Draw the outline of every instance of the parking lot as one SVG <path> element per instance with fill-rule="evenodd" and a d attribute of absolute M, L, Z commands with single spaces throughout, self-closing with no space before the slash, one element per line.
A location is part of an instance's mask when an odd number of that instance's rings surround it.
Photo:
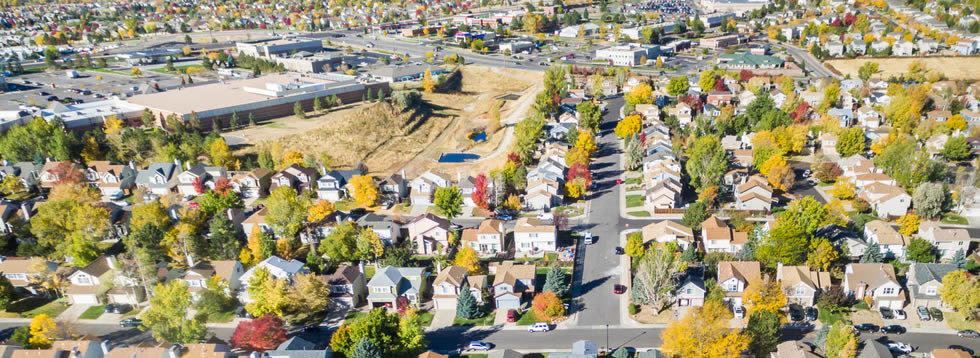
<path fill-rule="evenodd" d="M 180 85 L 180 78 L 171 75 L 167 75 L 149 71 L 144 71 L 143 75 L 139 77 L 96 71 L 79 71 L 77 78 L 71 78 L 67 75 L 65 70 L 31 73 L 7 78 L 7 83 L 15 85 L 19 90 L 7 92 L 0 94 L 0 110 L 13 110 L 24 109 L 20 106 L 35 106 L 47 108 L 48 99 L 60 101 L 64 103 L 75 101 L 92 102 L 116 95 L 131 95 L 137 93 L 141 86 L 147 85 L 151 86 L 155 83 L 161 88 L 172 88 Z M 82 90 L 88 90 L 88 94 L 83 94 Z M 115 71 L 124 71 L 120 68 Z M 76 89 L 78 93 L 71 89 Z"/>

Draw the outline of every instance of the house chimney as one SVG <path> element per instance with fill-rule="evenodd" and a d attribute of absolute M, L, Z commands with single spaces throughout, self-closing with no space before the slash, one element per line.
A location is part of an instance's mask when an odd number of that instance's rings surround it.
<path fill-rule="evenodd" d="M 174 160 L 174 164 L 176 165 L 178 169 L 182 167 L 182 163 L 180 159 L 176 158 Z"/>
<path fill-rule="evenodd" d="M 134 162 L 131 159 L 128 163 L 128 165 L 130 168 L 135 170 L 136 169 L 135 166 Z"/>
<path fill-rule="evenodd" d="M 186 257 L 187 262 L 189 267 L 193 267 L 195 264 L 192 254 L 187 254 Z"/>
<path fill-rule="evenodd" d="M 438 273 L 442 271 L 441 267 L 441 263 L 440 261 L 436 261 L 437 268 L 436 272 Z"/>
<path fill-rule="evenodd" d="M 406 173 L 404 169 L 402 169 L 401 172 L 401 176 L 403 180 L 406 178 Z"/>
<path fill-rule="evenodd" d="M 108 255 L 106 258 L 107 263 L 111 269 L 115 270 L 116 269 L 115 258 L 114 256 Z"/>
<path fill-rule="evenodd" d="M 364 274 L 364 261 L 362 260 L 363 261 L 359 261 L 358 266 L 359 272 L 362 274 Z"/>
<path fill-rule="evenodd" d="M 109 344 L 108 341 L 103 341 L 100 343 L 100 347 L 104 356 L 105 355 L 111 350 L 111 348 Z"/>
<path fill-rule="evenodd" d="M 26 202 L 22 202 L 20 205 L 22 215 L 25 221 L 30 221 L 31 215 L 31 209 Z"/>
<path fill-rule="evenodd" d="M 186 162 L 184 166 L 185 166 L 185 170 L 187 170 L 191 169 L 191 167 L 190 162 Z"/>

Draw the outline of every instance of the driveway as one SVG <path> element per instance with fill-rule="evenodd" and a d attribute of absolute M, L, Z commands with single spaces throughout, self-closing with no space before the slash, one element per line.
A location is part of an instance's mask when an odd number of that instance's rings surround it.
<path fill-rule="evenodd" d="M 75 304 L 70 306 L 57 317 L 56 320 L 63 321 L 73 322 L 78 320 L 81 314 L 85 312 L 89 308 L 96 305 Z"/>
<path fill-rule="evenodd" d="M 429 327 L 431 330 L 443 328 L 452 326 L 456 314 L 455 310 L 434 310 L 434 316 L 432 321 Z"/>

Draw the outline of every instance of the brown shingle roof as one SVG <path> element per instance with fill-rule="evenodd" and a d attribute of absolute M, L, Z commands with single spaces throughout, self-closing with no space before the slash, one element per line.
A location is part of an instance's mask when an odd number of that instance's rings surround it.
<path fill-rule="evenodd" d="M 875 220 L 870 222 L 866 223 L 865 228 L 876 234 L 880 244 L 887 245 L 905 245 L 904 237 L 900 234 L 886 222 L 881 220 Z"/>
<path fill-rule="evenodd" d="M 332 285 L 344 285 L 353 283 L 361 274 L 361 273 L 358 267 L 346 265 L 341 265 L 331 274 L 322 276 L 323 280 Z"/>
<path fill-rule="evenodd" d="M 733 277 L 735 277 L 747 284 L 754 281 L 761 280 L 761 270 L 759 262 L 753 261 L 735 262 L 737 261 L 723 261 L 718 263 L 718 282 L 721 283 Z"/>
<path fill-rule="evenodd" d="M 681 224 L 668 220 L 664 220 L 659 222 L 646 225 L 642 229 L 642 236 L 644 244 L 654 241 L 659 237 L 671 234 L 676 235 L 678 239 L 690 242 L 693 241 L 693 230 Z"/>
<path fill-rule="evenodd" d="M 443 269 L 438 275 L 432 285 L 439 285 L 444 282 L 448 282 L 454 286 L 459 287 L 462 285 L 467 274 L 467 270 L 465 267 L 452 265 Z"/>
<path fill-rule="evenodd" d="M 524 279 L 533 279 L 535 275 L 535 265 L 525 264 L 518 265 L 511 261 L 506 261 L 498 264 L 493 286 L 504 283 L 514 286 L 517 280 Z"/>
<path fill-rule="evenodd" d="M 515 228 L 516 232 L 555 232 L 555 226 L 552 224 L 546 224 L 541 221 L 537 219 L 532 218 L 522 217 L 517 222 Z"/>
<path fill-rule="evenodd" d="M 848 265 L 851 270 L 846 276 L 849 290 L 854 291 L 861 284 L 867 284 L 870 288 L 874 289 L 888 282 L 898 282 L 892 265 L 887 264 L 875 263 L 856 263 Z"/>

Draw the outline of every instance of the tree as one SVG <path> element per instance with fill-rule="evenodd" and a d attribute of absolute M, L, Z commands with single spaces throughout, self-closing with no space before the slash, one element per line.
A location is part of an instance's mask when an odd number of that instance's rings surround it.
<path fill-rule="evenodd" d="M 653 92 L 652 87 L 648 84 L 644 83 L 640 83 L 635 86 L 624 96 L 626 103 L 634 106 L 637 104 L 647 104 L 652 103 L 653 99 L 652 96 Z"/>
<path fill-rule="evenodd" d="M 231 346 L 250 352 L 262 351 L 275 349 L 280 344 L 286 340 L 286 334 L 283 320 L 275 315 L 268 314 L 253 320 L 247 320 L 239 322 L 230 340 Z"/>
<path fill-rule="evenodd" d="M 776 161 L 775 163 L 768 166 L 766 174 L 767 180 L 775 189 L 785 191 L 791 189 L 796 179 L 793 169 L 784 161 Z M 781 156 L 772 156 L 769 160 L 780 159 L 783 157 Z"/>
<path fill-rule="evenodd" d="M 821 271 L 828 271 L 830 267 L 839 257 L 838 251 L 837 250 L 830 241 L 824 238 L 819 238 L 811 241 L 810 246 L 810 252 L 808 255 L 808 265 L 818 268 Z"/>
<path fill-rule="evenodd" d="M 318 314 L 328 308 L 330 304 L 330 285 L 315 274 L 309 273 L 294 276 L 293 281 L 288 287 L 285 295 L 286 301 L 284 311 L 286 318 L 291 324 L 312 323 L 317 323 Z"/>
<path fill-rule="evenodd" d="M 980 282 L 974 278 L 968 277 L 966 271 L 954 271 L 946 274 L 942 280 L 942 284 L 939 290 L 942 301 L 948 304 L 966 317 L 974 317 L 976 312 L 980 309 Z"/>
<path fill-rule="evenodd" d="M 554 291 L 546 291 L 535 295 L 535 296 L 532 302 L 532 309 L 537 319 L 550 321 L 564 316 L 565 312 L 564 306 L 561 300 Z"/>
<path fill-rule="evenodd" d="M 625 139 L 636 134 L 640 132 L 642 125 L 642 118 L 638 115 L 631 115 L 626 117 L 618 123 L 615 129 L 615 134 L 621 138 Z"/>
<path fill-rule="evenodd" d="M 633 279 L 633 299 L 634 303 L 652 305 L 658 312 L 666 307 L 669 302 L 676 287 L 677 273 L 679 269 L 674 252 L 662 246 L 652 247 L 637 263 L 636 272 Z"/>
<path fill-rule="evenodd" d="M 181 280 L 173 280 L 167 284 L 159 284 L 154 288 L 155 295 L 151 298 L 150 307 L 142 313 L 143 326 L 152 331 L 152 335 L 158 342 L 179 343 L 196 343 L 204 339 L 207 332 L 205 325 L 206 319 L 206 314 L 200 311 L 192 318 L 188 318 L 191 302 L 191 296 L 186 282 Z"/>
<path fill-rule="evenodd" d="M 686 357 L 736 358 L 740 356 L 741 351 L 749 347 L 751 337 L 737 329 L 729 329 L 729 321 L 732 316 L 728 309 L 721 301 L 707 300 L 703 307 L 692 307 L 681 320 L 672 321 L 660 335 L 664 343 L 660 349 L 669 356 Z"/>
<path fill-rule="evenodd" d="M 677 76 L 671 78 L 667 86 L 667 91 L 669 95 L 674 96 L 678 96 L 687 93 L 689 89 L 689 79 L 685 76 Z"/>
<path fill-rule="evenodd" d="M 862 263 L 878 263 L 882 262 L 882 256 L 879 244 L 875 243 L 869 243 L 865 249 L 863 254 L 859 261 Z"/>
<path fill-rule="evenodd" d="M 335 207 L 330 201 L 326 200 L 319 200 L 308 209 L 306 220 L 312 223 L 319 222 L 335 211 Z"/>
<path fill-rule="evenodd" d="M 481 173 L 474 180 L 474 190 L 471 194 L 471 199 L 477 207 L 486 210 L 491 210 L 490 203 L 488 199 L 490 193 L 489 182 L 485 174 Z"/>
<path fill-rule="evenodd" d="M 954 161 L 958 161 L 966 159 L 972 154 L 972 149 L 964 136 L 953 136 L 947 140 L 940 152 L 947 159 Z"/>
<path fill-rule="evenodd" d="M 358 204 L 363 207 L 369 207 L 374 205 L 377 201 L 379 196 L 377 184 L 375 184 L 373 178 L 367 175 L 354 175 L 351 179 L 349 184 L 353 189 L 352 195 Z"/>
<path fill-rule="evenodd" d="M 376 345 L 372 342 L 366 338 L 362 338 L 355 348 L 351 354 L 351 358 L 383 358 L 384 356 L 382 350 Z"/>
<path fill-rule="evenodd" d="M 857 351 L 857 339 L 853 329 L 849 326 L 839 321 L 833 325 L 828 333 L 824 349 L 827 358 L 855 358 Z"/>
<path fill-rule="evenodd" d="M 320 253 L 325 255 L 334 261 L 339 262 L 352 262 L 358 260 L 357 243 L 357 236 L 359 229 L 355 222 L 349 221 L 336 226 L 326 237 L 318 249 Z"/>
<path fill-rule="evenodd" d="M 639 232 L 630 233 L 627 237 L 627 243 L 624 250 L 627 255 L 633 258 L 641 257 L 644 253 L 644 247 L 642 239 L 642 234 Z"/>
<path fill-rule="evenodd" d="M 777 314 L 781 308 L 786 305 L 787 299 L 780 282 L 772 279 L 765 280 L 754 280 L 749 282 L 744 294 L 743 299 L 747 306 L 747 311 L 750 316 L 757 311 L 769 311 Z"/>
<path fill-rule="evenodd" d="M 865 148 L 865 140 L 864 129 L 860 127 L 851 127 L 844 130 L 838 135 L 838 139 L 835 148 L 842 158 L 847 157 L 864 152 Z"/>
<path fill-rule="evenodd" d="M 591 130 L 593 133 L 598 131 L 599 124 L 601 123 L 601 110 L 596 104 L 590 101 L 583 101 L 576 106 L 577 113 L 580 119 L 579 122 L 579 127 Z"/>
<path fill-rule="evenodd" d="M 235 163 L 235 157 L 231 153 L 230 149 L 223 138 L 218 138 L 211 143 L 210 148 L 211 163 L 215 166 L 225 167 L 229 167 Z"/>
<path fill-rule="evenodd" d="M 315 97 L 313 103 L 313 108 L 314 112 L 318 113 L 322 111 L 323 107 L 319 97 Z"/>
<path fill-rule="evenodd" d="M 943 183 L 923 182 L 916 187 L 912 196 L 912 200 L 916 213 L 927 218 L 935 218 L 939 216 L 943 210 L 947 208 L 950 200 L 947 189 Z"/>
<path fill-rule="evenodd" d="M 689 205 L 683 216 L 681 222 L 683 225 L 691 228 L 695 231 L 701 231 L 701 224 L 709 217 L 708 208 L 708 204 L 702 201 L 697 201 Z"/>
<path fill-rule="evenodd" d="M 375 261 L 384 254 L 384 245 L 381 241 L 377 233 L 370 227 L 366 227 L 361 229 L 360 233 L 358 234 L 356 243 L 358 256 L 361 260 L 370 261 Z"/>
<path fill-rule="evenodd" d="M 717 137 L 711 136 L 704 136 L 696 139 L 694 143 L 688 151 L 688 160 L 685 168 L 690 178 L 690 183 L 696 190 L 699 193 L 706 188 L 713 185 L 717 185 L 728 168 L 728 161 L 726 152 L 722 147 Z"/>
<path fill-rule="evenodd" d="M 857 189 L 855 185 L 849 177 L 839 176 L 836 181 L 833 187 L 829 192 L 831 194 L 835 197 L 842 200 L 847 200 L 855 198 L 855 193 Z"/>
<path fill-rule="evenodd" d="M 297 118 L 304 119 L 306 118 L 305 110 L 304 110 L 302 105 L 301 102 L 297 101 L 298 102 L 294 102 L 293 110 L 294 114 Z"/>
<path fill-rule="evenodd" d="M 480 317 L 483 315 L 481 310 L 475 298 L 471 293 L 469 282 L 464 282 L 458 295 L 456 311 L 456 316 L 462 319 L 472 319 Z"/>
<path fill-rule="evenodd" d="M 749 316 L 749 320 L 745 330 L 746 334 L 751 338 L 748 349 L 757 357 L 765 357 L 771 352 L 776 350 L 776 347 L 779 342 L 780 334 L 779 330 L 780 324 L 780 316 L 775 312 L 767 311 L 763 310 L 754 312 Z"/>
<path fill-rule="evenodd" d="M 263 267 L 259 267 L 254 271 L 252 276 L 249 280 L 246 292 L 253 301 L 245 305 L 245 310 L 252 315 L 258 317 L 264 316 L 270 314 L 278 316 L 283 316 L 287 304 L 286 291 L 287 289 L 285 280 L 278 280 L 270 274 L 269 270 Z"/>
<path fill-rule="evenodd" d="M 427 68 L 423 76 L 423 88 L 424 92 L 429 93 L 433 93 L 435 86 L 435 82 L 432 77 L 431 70 Z"/>
<path fill-rule="evenodd" d="M 109 216 L 106 210 L 100 207 L 95 206 L 87 188 L 78 188 L 74 189 L 60 185 L 53 188 L 48 201 L 39 206 L 37 213 L 31 220 L 31 230 L 40 246 L 53 250 L 54 254 L 62 257 L 69 256 L 74 258 L 73 264 L 77 267 L 83 267 L 99 256 L 95 243 L 101 241 L 108 231 Z M 63 198 L 56 198 L 62 194 L 55 193 L 62 190 L 70 195 Z"/>
<path fill-rule="evenodd" d="M 626 140 L 626 145 L 625 152 L 626 158 L 625 165 L 628 170 L 636 170 L 642 166 L 645 153 L 643 146 L 639 137 L 634 135 Z"/>
<path fill-rule="evenodd" d="M 371 310 L 366 316 L 355 319 L 346 320 L 331 337 L 330 346 L 334 351 L 348 355 L 352 354 L 355 347 L 362 339 L 366 339 L 379 347 L 385 347 L 386 355 L 402 357 L 403 356 L 413 356 L 423 351 L 426 345 L 423 328 L 416 313 L 412 312 L 400 317 L 397 313 L 389 313 L 385 310 L 380 308 Z"/>
<path fill-rule="evenodd" d="M 288 186 L 279 186 L 270 194 L 266 201 L 267 209 L 267 214 L 266 219 L 270 227 L 277 237 L 282 238 L 294 238 L 302 226 L 303 222 L 307 215 L 310 204 L 310 199 L 306 195 L 301 196 L 297 194 L 296 190 Z"/>
<path fill-rule="evenodd" d="M 39 348 L 46 349 L 50 347 L 53 339 L 53 332 L 56 328 L 56 321 L 48 315 L 43 313 L 36 316 L 31 320 L 30 327 L 30 337 L 28 341 L 28 348 Z"/>
<path fill-rule="evenodd" d="M 13 286 L 10 282 L 5 276 L 0 279 L 0 309 L 6 309 L 16 298 L 16 293 Z"/>
<path fill-rule="evenodd" d="M 871 61 L 866 62 L 859 68 L 858 73 L 859 78 L 866 82 L 870 80 L 873 75 L 878 72 L 878 67 L 879 67 L 878 63 Z"/>
<path fill-rule="evenodd" d="M 568 277 L 564 271 L 563 268 L 557 265 L 553 265 L 548 272 L 546 276 L 545 283 L 542 290 L 548 292 L 553 292 L 560 298 L 565 298 L 569 291 L 569 281 Z"/>
<path fill-rule="evenodd" d="M 483 270 L 478 254 L 474 248 L 468 246 L 461 249 L 457 252 L 453 262 L 454 265 L 466 268 L 469 274 L 473 275 L 480 274 Z"/>
<path fill-rule="evenodd" d="M 962 248 L 957 250 L 951 260 L 951 264 L 955 265 L 958 269 L 964 269 L 968 262 L 966 258 L 965 252 Z"/>
<path fill-rule="evenodd" d="M 919 238 L 914 238 L 909 241 L 906 250 L 906 259 L 914 262 L 923 263 L 931 263 L 936 261 L 936 250 L 934 246 L 926 240 Z"/>
<path fill-rule="evenodd" d="M 210 257 L 215 260 L 236 260 L 241 248 L 241 244 L 238 239 L 236 231 L 230 219 L 225 214 L 219 214 L 212 219 L 209 225 L 209 231 L 210 235 L 209 242 L 209 248 Z"/>
<path fill-rule="evenodd" d="M 434 203 L 448 219 L 454 218 L 460 214 L 463 200 L 462 195 L 457 186 L 452 186 L 450 187 L 441 187 L 437 188 L 434 194 Z"/>

